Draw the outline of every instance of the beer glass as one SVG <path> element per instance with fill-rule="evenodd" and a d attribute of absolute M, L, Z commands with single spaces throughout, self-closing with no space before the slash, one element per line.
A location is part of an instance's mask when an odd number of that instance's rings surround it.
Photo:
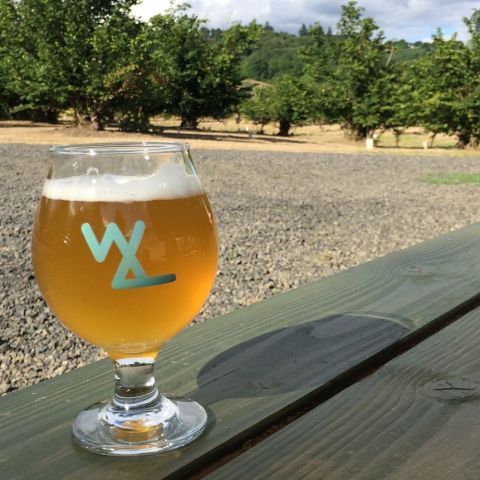
<path fill-rule="evenodd" d="M 93 405 L 80 413 L 73 424 L 73 436 L 80 445 L 95 452 L 112 455 L 139 455 L 171 450 L 189 443 L 204 431 L 207 419 L 206 411 L 195 402 L 185 398 L 163 395 L 158 392 L 153 373 L 155 358 L 162 344 L 190 322 L 206 300 L 216 275 L 218 249 L 215 223 L 208 200 L 202 188 L 186 144 L 150 142 L 139 143 L 55 146 L 48 150 L 48 170 L 35 220 L 32 245 L 34 268 L 39 286 L 50 308 L 63 324 L 84 339 L 104 349 L 113 360 L 115 371 L 114 398 Z"/>

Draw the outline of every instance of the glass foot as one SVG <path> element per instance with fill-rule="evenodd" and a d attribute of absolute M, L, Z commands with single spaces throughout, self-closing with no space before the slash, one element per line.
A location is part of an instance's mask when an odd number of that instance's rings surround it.
<path fill-rule="evenodd" d="M 120 456 L 145 455 L 173 450 L 189 443 L 195 439 L 204 431 L 207 421 L 207 414 L 203 407 L 197 403 L 186 398 L 172 396 L 160 395 L 156 400 L 143 408 L 120 411 L 110 402 L 105 401 L 92 405 L 78 415 L 73 425 L 73 436 L 79 445 L 91 451 L 105 455 Z"/>

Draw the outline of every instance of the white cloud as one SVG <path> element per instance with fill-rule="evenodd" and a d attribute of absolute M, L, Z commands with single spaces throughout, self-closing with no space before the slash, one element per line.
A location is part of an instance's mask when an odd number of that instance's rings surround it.
<path fill-rule="evenodd" d="M 255 18 L 261 24 L 268 22 L 278 30 L 293 32 L 297 32 L 303 22 L 308 25 L 319 21 L 324 27 L 335 28 L 340 12 L 341 5 L 347 2 L 333 2 L 329 0 L 264 0 L 260 2 L 256 0 L 190 0 L 192 11 L 201 17 L 208 19 L 208 26 L 225 28 L 235 22 L 247 23 Z M 403 38 L 412 41 L 429 39 L 438 26 L 448 35 L 458 31 L 461 38 L 466 38 L 466 30 L 462 21 L 462 17 L 471 15 L 474 8 L 480 8 L 479 0 L 382 0 L 360 0 L 359 4 L 366 9 L 366 14 L 375 18 L 376 22 L 384 31 L 388 38 Z M 141 4 L 135 7 L 134 13 L 146 19 L 169 8 L 171 0 L 143 0 Z"/>
<path fill-rule="evenodd" d="M 134 15 L 140 17 L 145 20 L 149 19 L 151 17 L 168 9 L 170 4 L 170 0 L 142 0 L 139 4 L 133 7 L 132 11 Z"/>

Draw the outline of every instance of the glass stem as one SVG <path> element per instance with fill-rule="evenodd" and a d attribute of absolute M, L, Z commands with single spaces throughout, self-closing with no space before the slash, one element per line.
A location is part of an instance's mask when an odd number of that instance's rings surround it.
<path fill-rule="evenodd" d="M 117 409 L 128 411 L 132 409 L 140 408 L 144 408 L 159 401 L 159 394 L 154 376 L 154 359 L 148 358 L 140 358 L 120 359 L 114 361 L 115 371 L 115 385 L 113 398 L 111 404 Z"/>

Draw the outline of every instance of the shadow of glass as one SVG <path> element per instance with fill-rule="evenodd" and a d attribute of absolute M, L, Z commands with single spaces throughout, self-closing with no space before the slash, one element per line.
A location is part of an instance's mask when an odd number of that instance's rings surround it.
<path fill-rule="evenodd" d="M 410 320 L 397 317 L 372 314 L 366 315 L 349 313 L 330 316 L 301 325 L 279 329 L 256 337 L 241 343 L 221 353 L 212 359 L 202 368 L 197 377 L 198 388 L 188 395 L 203 405 L 210 405 L 225 398 L 245 398 L 261 396 L 277 395 L 297 390 L 312 390 L 319 387 L 404 337 L 412 329 Z"/>

